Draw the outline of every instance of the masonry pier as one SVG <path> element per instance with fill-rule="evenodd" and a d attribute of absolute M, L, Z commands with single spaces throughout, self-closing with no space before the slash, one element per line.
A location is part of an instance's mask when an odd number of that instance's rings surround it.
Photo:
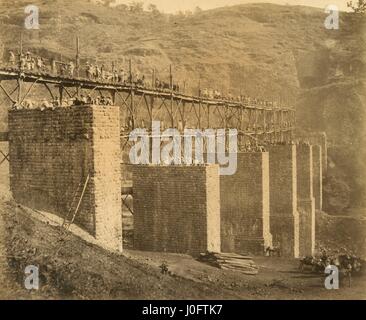
<path fill-rule="evenodd" d="M 315 248 L 315 200 L 313 190 L 313 146 L 306 144 L 299 144 L 297 147 L 297 183 L 298 199 L 297 203 L 299 215 L 300 256 L 310 256 L 314 254 Z"/>
<path fill-rule="evenodd" d="M 223 252 L 248 253 L 256 255 L 263 255 L 266 248 L 272 246 L 272 237 L 270 231 L 269 188 L 269 156 L 268 152 L 260 152 L 256 153 L 238 153 L 237 172 L 231 176 L 220 176 L 221 225 L 221 248 Z"/>
<path fill-rule="evenodd" d="M 133 169 L 134 203 L 134 248 L 138 250 L 167 252 L 197 255 L 206 252 L 220 252 L 220 200 L 219 169 L 217 165 L 184 166 L 143 166 L 135 165 Z"/>
<path fill-rule="evenodd" d="M 313 190 L 315 201 L 315 206 L 316 210 L 320 210 L 321 212 L 323 205 L 323 160 L 322 162 L 323 155 L 322 157 L 323 152 L 322 147 L 319 145 L 313 145 L 312 151 L 313 157 Z"/>
<path fill-rule="evenodd" d="M 270 205 L 270 230 L 273 237 L 273 244 L 280 248 L 281 256 L 299 258 L 299 215 L 297 209 L 297 154 L 296 145 L 280 145 L 269 148 L 269 163 Z"/>
<path fill-rule="evenodd" d="M 80 226 L 91 234 L 105 247 L 114 251 L 122 251 L 121 190 L 121 173 L 120 124 L 118 107 L 110 106 L 97 106 L 90 105 L 42 110 L 38 109 L 26 110 L 9 110 L 10 185 L 11 190 L 15 200 L 19 203 L 32 208 L 53 213 L 63 218 L 67 216 L 70 221 L 75 214 L 74 223 Z"/>

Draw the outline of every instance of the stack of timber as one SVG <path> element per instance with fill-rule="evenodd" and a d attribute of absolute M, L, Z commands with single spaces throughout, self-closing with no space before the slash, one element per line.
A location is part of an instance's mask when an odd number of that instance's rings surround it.
<path fill-rule="evenodd" d="M 231 270 L 243 273 L 249 275 L 258 275 L 258 268 L 252 259 L 252 257 L 231 253 L 205 253 L 201 254 L 199 260 L 206 263 L 218 268 L 225 270 Z"/>

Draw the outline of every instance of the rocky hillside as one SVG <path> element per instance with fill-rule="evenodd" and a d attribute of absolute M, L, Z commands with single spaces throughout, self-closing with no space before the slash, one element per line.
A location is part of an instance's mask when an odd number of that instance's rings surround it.
<path fill-rule="evenodd" d="M 114 61 L 126 68 L 128 59 L 132 59 L 134 68 L 150 77 L 152 68 L 156 67 L 159 78 L 168 78 L 169 64 L 173 65 L 174 78 L 181 83 L 186 80 L 187 91 L 197 92 L 199 80 L 202 87 L 212 87 L 235 95 L 241 92 L 254 96 L 278 100 L 295 105 L 298 111 L 298 123 L 301 130 L 312 130 L 327 131 L 331 142 L 330 157 L 332 166 L 329 174 L 346 184 L 351 191 L 349 202 L 353 206 L 365 205 L 365 153 L 362 149 L 365 144 L 365 112 L 366 96 L 364 76 L 366 58 L 364 53 L 365 43 L 365 32 L 364 18 L 351 14 L 341 13 L 340 30 L 326 30 L 324 26 L 326 15 L 321 9 L 299 6 L 282 6 L 266 4 L 255 4 L 227 7 L 204 11 L 189 15 L 166 15 L 154 10 L 150 12 L 132 11 L 124 6 L 112 8 L 84 0 L 35 0 L 31 3 L 40 7 L 40 31 L 24 32 L 24 8 L 28 2 L 21 0 L 14 1 L 6 0 L 0 3 L 0 38 L 6 49 L 18 49 L 18 36 L 23 30 L 25 47 L 49 57 L 72 59 L 75 54 L 75 36 L 80 36 L 81 41 L 82 59 L 110 65 Z M 0 118 L 5 116 L 2 111 Z"/>

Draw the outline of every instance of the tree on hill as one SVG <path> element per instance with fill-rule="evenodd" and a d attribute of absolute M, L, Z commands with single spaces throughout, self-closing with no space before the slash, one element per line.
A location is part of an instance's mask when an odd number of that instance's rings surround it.
<path fill-rule="evenodd" d="M 161 14 L 159 10 L 155 4 L 149 4 L 147 8 L 148 11 L 152 13 L 153 16 L 160 16 Z"/>
<path fill-rule="evenodd" d="M 147 8 L 148 11 L 153 13 L 157 13 L 155 12 L 159 13 L 159 11 L 156 5 L 151 3 L 150 3 Z"/>
<path fill-rule="evenodd" d="M 135 13 L 139 13 L 143 12 L 144 4 L 143 2 L 139 2 L 135 1 L 130 4 L 129 5 L 129 9 L 130 11 Z"/>
<path fill-rule="evenodd" d="M 358 0 L 358 1 L 354 3 L 355 2 L 351 1 L 347 2 L 347 7 L 351 8 L 355 13 L 366 13 L 366 0 Z"/>
<path fill-rule="evenodd" d="M 194 11 L 195 14 L 198 14 L 202 12 L 203 10 L 198 6 L 197 5 Z"/>

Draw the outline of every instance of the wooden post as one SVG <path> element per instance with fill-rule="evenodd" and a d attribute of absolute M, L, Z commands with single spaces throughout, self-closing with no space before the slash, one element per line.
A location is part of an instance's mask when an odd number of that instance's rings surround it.
<path fill-rule="evenodd" d="M 115 105 L 116 99 L 116 91 L 114 90 L 112 90 L 111 93 L 113 105 Z"/>
<path fill-rule="evenodd" d="M 198 89 L 198 96 L 201 97 L 201 77 L 199 78 Z"/>
<path fill-rule="evenodd" d="M 198 104 L 198 128 L 201 129 L 202 129 L 201 126 L 201 99 Z"/>
<path fill-rule="evenodd" d="M 129 59 L 129 76 L 131 87 L 132 87 L 133 82 L 132 67 L 132 61 L 133 60 Z"/>
<path fill-rule="evenodd" d="M 256 138 L 258 138 L 258 126 L 259 110 L 257 109 L 256 108 L 254 112 L 255 116 L 254 125 L 255 131 L 254 129 L 255 133 Z"/>
<path fill-rule="evenodd" d="M 23 52 L 23 32 L 21 32 L 20 39 L 20 54 L 24 53 Z"/>
<path fill-rule="evenodd" d="M 135 128 L 135 124 L 134 120 L 135 122 L 134 113 L 135 113 L 134 106 L 134 92 L 132 88 L 132 84 L 131 86 L 131 91 L 130 100 L 131 102 L 130 106 L 131 110 L 131 114 L 132 128 L 129 129 L 133 130 Z"/>
<path fill-rule="evenodd" d="M 210 106 L 207 102 L 207 106 L 206 104 L 207 108 L 207 127 L 210 128 Z"/>
<path fill-rule="evenodd" d="M 63 97 L 63 88 L 61 85 L 59 88 L 59 99 L 60 107 L 62 105 Z"/>
<path fill-rule="evenodd" d="M 173 111 L 174 103 L 173 94 L 171 94 L 170 105 L 170 110 L 171 124 L 171 128 L 174 128 L 174 120 Z"/>
<path fill-rule="evenodd" d="M 173 109 L 174 102 L 173 95 L 173 80 L 172 69 L 172 65 L 170 65 L 170 71 L 169 69 L 170 74 L 169 78 L 171 94 L 170 104 L 171 120 L 171 128 L 174 128 L 174 124 Z"/>
<path fill-rule="evenodd" d="M 17 81 L 18 83 L 18 89 L 17 104 L 19 105 L 21 102 L 22 87 L 23 83 L 22 79 L 19 77 Z"/>
<path fill-rule="evenodd" d="M 21 58 L 23 54 L 23 32 L 21 32 L 20 37 L 20 43 L 19 58 L 19 70 L 21 70 Z"/>
<path fill-rule="evenodd" d="M 170 84 L 170 88 L 172 92 L 173 90 L 173 80 L 172 69 L 172 65 L 170 65 L 170 79 L 169 77 Z"/>
<path fill-rule="evenodd" d="M 134 115 L 135 112 L 134 107 L 134 95 L 135 93 L 133 89 L 133 82 L 132 65 L 132 61 L 133 60 L 129 59 L 129 74 L 131 90 L 130 91 L 130 97 L 131 105 L 130 103 L 131 110 L 131 114 L 132 128 L 130 129 L 134 129 L 135 125 L 134 120 L 135 122 Z"/>
<path fill-rule="evenodd" d="M 80 75 L 80 48 L 79 37 L 76 37 L 76 59 L 75 63 L 76 67 L 76 72 L 78 78 Z"/>
<path fill-rule="evenodd" d="M 150 110 L 149 114 L 150 120 L 149 128 L 152 128 L 152 123 L 154 119 L 153 118 L 153 112 L 155 100 L 153 95 L 152 97 L 151 95 L 150 100 Z"/>

